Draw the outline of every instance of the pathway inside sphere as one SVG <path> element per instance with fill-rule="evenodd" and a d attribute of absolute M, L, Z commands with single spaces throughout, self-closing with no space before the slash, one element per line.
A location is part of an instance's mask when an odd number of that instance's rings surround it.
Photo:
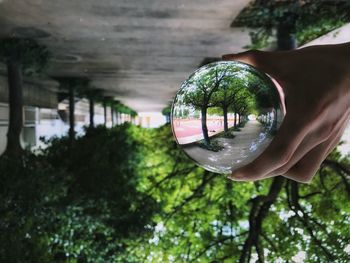
<path fill-rule="evenodd" d="M 271 142 L 271 138 L 269 138 L 261 123 L 255 120 L 249 120 L 246 124 L 240 131 L 234 132 L 235 138 L 232 139 L 228 138 L 218 138 L 214 139 L 225 148 L 220 151 L 216 152 L 204 149 L 195 144 L 184 145 L 183 148 L 188 155 L 198 163 L 210 170 L 223 173 L 230 173 L 232 169 L 238 168 L 254 160 L 267 146 Z"/>
<path fill-rule="evenodd" d="M 203 136 L 201 124 L 201 119 L 173 119 L 173 126 L 174 132 L 179 144 L 186 144 L 198 141 L 203 139 Z M 208 119 L 207 124 L 209 137 L 213 136 L 218 133 L 222 132 L 224 129 L 223 119 L 218 118 L 216 119 Z M 234 119 L 229 119 L 228 124 L 229 128 L 234 126 Z"/>

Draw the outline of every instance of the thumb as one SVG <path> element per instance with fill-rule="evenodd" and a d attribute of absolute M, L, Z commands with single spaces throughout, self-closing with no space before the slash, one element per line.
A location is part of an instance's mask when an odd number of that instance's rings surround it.
<path fill-rule="evenodd" d="M 259 70 L 268 74 L 277 79 L 279 79 L 279 77 L 282 73 L 281 70 L 283 70 L 283 66 L 279 65 L 283 55 L 281 52 L 269 52 L 254 50 L 250 50 L 245 52 L 234 54 L 227 54 L 222 56 L 222 59 L 227 61 L 233 60 L 242 62 L 251 65 Z"/>

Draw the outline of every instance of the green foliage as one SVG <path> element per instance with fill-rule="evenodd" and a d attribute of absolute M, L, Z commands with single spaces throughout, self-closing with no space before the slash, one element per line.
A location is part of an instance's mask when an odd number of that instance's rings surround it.
<path fill-rule="evenodd" d="M 247 89 L 248 83 L 246 78 L 247 76 L 237 74 L 237 78 L 235 76 L 236 74 L 229 74 L 229 77 L 225 78 L 221 83 L 217 91 L 213 93 L 212 100 L 214 105 L 221 106 L 223 114 L 227 113 L 228 109 L 231 112 L 238 112 L 235 110 L 239 109 L 237 103 L 240 102 L 242 106 L 249 97 L 253 97 Z"/>
<path fill-rule="evenodd" d="M 98 89 L 90 86 L 89 83 L 88 81 L 86 86 L 79 86 L 77 89 L 77 96 L 81 98 L 93 99 L 96 102 L 103 102 L 103 90 Z"/>
<path fill-rule="evenodd" d="M 227 131 L 229 132 L 224 132 L 222 136 L 222 137 L 226 138 L 230 138 L 231 139 L 235 138 L 235 136 L 232 131 Z"/>
<path fill-rule="evenodd" d="M 171 106 L 166 106 L 168 107 L 163 108 L 162 113 L 164 116 L 167 116 L 171 114 Z"/>
<path fill-rule="evenodd" d="M 249 223 L 254 202 L 258 197 L 263 200 L 273 186 L 273 179 L 251 183 L 233 182 L 220 175 L 204 171 L 185 156 L 173 140 L 169 125 L 156 129 L 145 129 L 128 124 L 109 130 L 101 127 L 88 131 L 86 135 L 79 138 L 70 148 L 67 139 L 53 139 L 41 155 L 26 154 L 22 160 L 10 160 L 3 156 L 0 162 L 0 199 L 1 203 L 0 224 L 0 262 L 182 262 L 238 262 L 251 227 Z M 349 254 L 343 250 L 349 245 L 350 238 L 349 173 L 344 172 L 350 164 L 350 160 L 334 151 L 310 185 L 296 184 L 290 181 L 284 182 L 275 200 L 262 221 L 262 233 L 259 240 L 260 246 L 266 251 L 265 262 L 293 262 L 292 258 L 300 251 L 306 251 L 306 262 L 347 262 Z M 297 187 L 298 211 L 294 201 L 292 187 Z M 251 259 L 257 258 L 253 248 Z"/>
<path fill-rule="evenodd" d="M 350 21 L 350 3 L 347 1 L 329 1 L 317 0 L 295 1 L 260 1 L 256 0 L 246 7 L 235 20 L 232 25 L 240 27 L 248 27 L 254 29 L 250 33 L 252 45 L 248 47 L 256 49 L 266 47 L 269 43 L 269 39 L 274 35 L 274 30 L 281 22 L 285 23 L 289 19 L 295 20 L 295 34 L 299 45 L 302 45 L 335 29 Z"/>
<path fill-rule="evenodd" d="M 9 160 L 4 156 L 0 162 L 0 173 L 2 181 L 0 199 L 5 206 L 1 207 L 0 241 L 1 245 L 0 254 L 0 262 L 122 262 L 129 257 L 127 252 L 129 242 L 140 239 L 148 235 L 152 224 L 150 220 L 153 214 L 158 208 L 157 203 L 148 195 L 138 190 L 138 181 L 136 167 L 141 157 L 136 141 L 132 134 L 135 127 L 124 125 L 111 130 L 100 127 L 93 129 L 89 129 L 86 135 L 78 138 L 71 147 L 67 138 L 55 138 L 48 141 L 50 146 L 37 156 L 29 154 L 21 161 Z"/>
<path fill-rule="evenodd" d="M 219 143 L 219 142 L 215 140 L 211 140 L 211 143 L 209 145 L 203 140 L 199 140 L 201 141 L 196 142 L 196 146 L 197 144 L 198 146 L 207 150 L 215 152 L 219 152 L 221 150 L 225 148 Z"/>
<path fill-rule="evenodd" d="M 45 69 L 48 63 L 50 57 L 50 53 L 48 49 L 44 46 L 38 43 L 34 39 L 10 37 L 12 38 L 8 38 L 0 39 L 0 60 L 6 62 L 9 60 L 15 61 L 21 63 L 24 74 L 29 75 L 40 73 Z"/>
<path fill-rule="evenodd" d="M 132 109 L 129 107 L 125 105 L 122 102 L 112 99 L 108 100 L 107 101 L 107 105 L 108 105 L 114 108 L 116 112 L 127 114 L 133 117 L 137 116 L 137 112 Z"/>
<path fill-rule="evenodd" d="M 209 63 L 208 69 L 204 69 L 202 74 L 192 78 L 189 82 L 185 83 L 176 99 L 175 104 L 181 105 L 183 104 L 198 110 L 203 107 L 214 108 L 208 111 L 214 113 L 222 111 L 220 109 L 228 108 L 229 112 L 236 112 L 240 114 L 251 112 L 255 113 L 260 109 L 279 106 L 279 96 L 269 78 L 263 74 L 245 65 L 230 65 L 228 68 L 226 64 L 215 66 Z"/>
<path fill-rule="evenodd" d="M 0 189 L 1 210 L 0 217 L 0 262 L 51 262 L 51 256 L 47 251 L 46 241 L 47 237 L 45 231 L 42 226 L 47 224 L 46 220 L 49 218 L 50 210 L 46 205 L 63 197 L 66 190 L 64 186 L 66 179 L 62 170 L 56 170 L 52 167 L 39 161 L 36 157 L 26 152 L 21 159 L 11 159 L 6 156 L 2 156 L 0 160 L 0 177 L 1 182 Z"/>
<path fill-rule="evenodd" d="M 199 74 L 194 73 L 194 75 L 190 76 L 189 80 L 183 84 L 178 96 L 177 95 L 176 100 L 182 100 L 182 104 L 190 106 L 198 110 L 205 108 L 214 107 L 218 106 L 216 101 L 212 100 L 213 94 L 218 92 L 221 84 L 227 76 L 229 69 L 223 65 L 209 64 L 200 69 L 203 71 Z"/>
<path fill-rule="evenodd" d="M 169 127 L 164 127 L 157 130 L 144 131 L 139 135 L 140 141 L 149 146 L 145 149 L 144 157 L 138 168 L 141 173 L 143 186 L 154 198 L 162 201 L 162 212 L 154 217 L 157 226 L 154 230 L 152 238 L 147 243 L 135 244 L 135 248 L 131 252 L 142 262 L 237 262 L 242 252 L 242 246 L 246 239 L 249 231 L 249 218 L 252 207 L 252 199 L 258 196 L 266 195 L 271 187 L 271 179 L 253 183 L 232 182 L 218 174 L 209 173 L 197 167 L 182 154 L 174 144 Z M 306 251 L 306 262 L 330 262 L 325 253 L 315 240 L 322 240 L 322 244 L 334 257 L 333 262 L 347 262 L 348 255 L 343 249 L 349 244 L 350 236 L 348 226 L 350 222 L 349 197 L 341 178 L 337 173 L 327 168 L 327 173 L 322 176 L 318 175 L 310 185 L 299 185 L 300 204 L 309 218 L 306 224 L 310 224 L 314 238 L 312 238 L 309 229 L 289 204 L 291 196 L 287 195 L 287 191 L 290 187 L 290 182 L 285 184 L 263 222 L 262 231 L 264 237 L 260 238 L 261 246 L 267 250 L 266 262 L 287 262 L 300 251 Z M 342 159 L 338 156 L 334 157 L 337 162 L 346 163 L 348 159 Z M 320 180 L 324 180 L 324 187 Z"/>
<path fill-rule="evenodd" d="M 60 88 L 64 90 L 66 90 L 72 87 L 77 90 L 77 95 L 81 97 L 83 97 L 85 96 L 84 91 L 88 88 L 90 84 L 90 80 L 88 78 L 84 77 L 64 77 L 62 78 L 60 77 L 56 79 L 60 82 Z"/>
<path fill-rule="evenodd" d="M 129 107 L 125 105 L 121 102 L 112 98 L 114 97 L 107 97 L 103 95 L 103 91 L 99 89 L 92 87 L 88 78 L 84 77 L 66 77 L 57 79 L 60 83 L 60 88 L 66 93 L 69 88 L 73 86 L 76 96 L 79 98 L 86 98 L 90 99 L 91 97 L 95 101 L 106 105 L 107 106 L 113 107 L 116 112 L 127 114 L 133 117 L 137 116 L 137 112 Z"/>

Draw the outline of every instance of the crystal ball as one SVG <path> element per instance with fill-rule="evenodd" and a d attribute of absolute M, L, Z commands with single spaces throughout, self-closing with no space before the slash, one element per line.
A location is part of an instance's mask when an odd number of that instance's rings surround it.
<path fill-rule="evenodd" d="M 186 154 L 195 162 L 207 170 L 218 173 L 228 174 L 234 170 L 249 163 L 261 154 L 271 142 L 282 122 L 285 114 L 279 91 L 271 78 L 266 74 L 247 64 L 234 61 L 220 61 L 205 65 L 197 70 L 184 81 L 176 95 L 172 105 L 171 118 L 172 131 L 177 142 Z"/>

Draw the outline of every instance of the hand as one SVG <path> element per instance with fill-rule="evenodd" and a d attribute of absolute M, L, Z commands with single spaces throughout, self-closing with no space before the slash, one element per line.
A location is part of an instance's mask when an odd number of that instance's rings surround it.
<path fill-rule="evenodd" d="M 296 181 L 306 183 L 310 182 L 322 162 L 338 143 L 348 122 L 350 111 L 350 43 L 335 45 L 314 46 L 290 51 L 271 52 L 251 51 L 238 54 L 223 55 L 223 60 L 237 60 L 251 65 L 273 77 L 280 85 L 285 98 L 286 116 L 276 136 L 264 152 L 251 163 L 234 171 L 229 178 L 238 181 L 253 181 L 280 175 Z"/>

